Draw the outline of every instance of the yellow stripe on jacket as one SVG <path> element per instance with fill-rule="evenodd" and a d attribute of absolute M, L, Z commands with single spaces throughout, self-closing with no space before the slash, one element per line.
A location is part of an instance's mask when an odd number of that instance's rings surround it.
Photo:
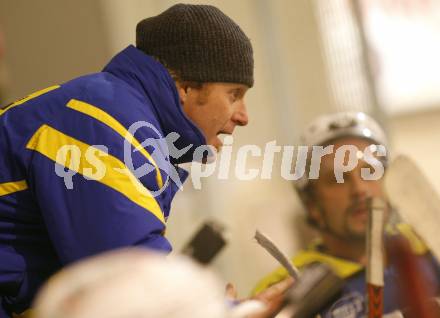
<path fill-rule="evenodd" d="M 97 107 L 87 103 L 77 100 L 73 99 L 68 102 L 67 107 L 87 115 L 103 123 L 112 129 L 125 139 L 132 144 L 135 149 L 138 149 L 141 154 L 155 167 L 156 173 L 156 180 L 160 190 L 163 186 L 163 182 L 161 174 L 157 164 L 149 153 L 144 149 L 136 138 L 120 123 L 113 117 L 101 109 Z"/>
<path fill-rule="evenodd" d="M 10 182 L 4 183 L 0 183 L 0 197 L 3 196 L 4 196 L 28 189 L 28 186 L 25 180 L 21 180 L 23 181 Z"/>
<path fill-rule="evenodd" d="M 59 85 L 53 85 L 55 86 L 48 87 L 44 89 L 37 91 L 11 104 L 7 105 L 4 109 L 0 109 L 0 116 L 8 110 L 12 108 L 20 105 L 32 99 L 42 95 L 56 89 L 60 87 Z"/>
<path fill-rule="evenodd" d="M 82 142 L 59 131 L 47 125 L 43 125 L 37 131 L 28 143 L 26 148 L 39 152 L 53 161 L 71 170 L 81 174 L 86 178 L 97 181 L 115 190 L 133 202 L 147 210 L 158 218 L 161 222 L 165 224 L 164 216 L 158 203 L 148 190 L 119 159 L 104 152 L 99 149 Z M 97 173 L 95 173 L 96 167 L 87 160 L 86 154 L 89 149 L 97 153 L 104 165 L 106 172 L 101 174 L 100 178 L 97 178 Z M 68 151 L 70 146 L 79 147 L 79 154 L 74 156 L 74 152 Z"/>

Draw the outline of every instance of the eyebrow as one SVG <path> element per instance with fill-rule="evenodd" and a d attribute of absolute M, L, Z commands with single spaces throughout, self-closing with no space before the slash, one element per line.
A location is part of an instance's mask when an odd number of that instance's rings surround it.
<path fill-rule="evenodd" d="M 227 93 L 235 93 L 233 94 L 237 93 L 241 98 L 244 95 L 245 91 L 245 89 L 241 87 L 235 87 L 237 88 L 233 88 Z"/>

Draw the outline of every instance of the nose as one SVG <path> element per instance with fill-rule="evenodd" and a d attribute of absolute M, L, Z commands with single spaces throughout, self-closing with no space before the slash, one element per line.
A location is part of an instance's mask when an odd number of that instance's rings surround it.
<path fill-rule="evenodd" d="M 364 199 L 368 197 L 370 195 L 368 190 L 367 181 L 363 180 L 360 174 L 356 173 L 352 173 L 354 174 L 350 174 L 351 195 L 353 198 L 360 199 Z"/>
<path fill-rule="evenodd" d="M 232 121 L 237 125 L 241 126 L 245 126 L 248 124 L 249 120 L 247 110 L 244 101 L 242 101 L 234 113 L 232 117 Z"/>

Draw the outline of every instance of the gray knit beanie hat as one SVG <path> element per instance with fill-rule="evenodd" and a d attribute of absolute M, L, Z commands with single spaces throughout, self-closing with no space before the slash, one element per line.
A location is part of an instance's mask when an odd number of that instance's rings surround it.
<path fill-rule="evenodd" d="M 253 75 L 254 64 L 252 47 L 250 41 L 238 25 L 216 7 L 208 5 L 196 5 L 178 4 L 171 7 L 159 15 L 145 19 L 138 23 L 136 29 L 136 47 L 149 55 L 156 57 L 170 69 L 174 71 L 181 80 L 199 82 L 218 82 L 239 83 L 252 87 L 254 82 Z"/>

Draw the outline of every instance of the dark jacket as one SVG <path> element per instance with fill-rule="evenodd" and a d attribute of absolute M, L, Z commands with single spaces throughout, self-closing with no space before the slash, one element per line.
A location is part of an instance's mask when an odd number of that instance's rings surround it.
<path fill-rule="evenodd" d="M 28 308 L 37 290 L 50 275 L 66 264 L 103 251 L 126 246 L 143 246 L 169 253 L 171 247 L 164 234 L 171 203 L 179 182 L 187 176 L 180 170 L 174 170 L 174 164 L 191 160 L 193 150 L 206 142 L 203 135 L 183 113 L 174 81 L 162 65 L 131 45 L 114 57 L 102 72 L 85 76 L 39 91 L 0 110 L 0 303 L 0 318 L 11 312 L 21 312 Z M 192 144 L 191 150 L 178 158 L 170 157 L 163 138 L 174 131 L 179 137 L 174 146 L 180 149 Z M 136 122 L 139 129 L 129 129 Z"/>

